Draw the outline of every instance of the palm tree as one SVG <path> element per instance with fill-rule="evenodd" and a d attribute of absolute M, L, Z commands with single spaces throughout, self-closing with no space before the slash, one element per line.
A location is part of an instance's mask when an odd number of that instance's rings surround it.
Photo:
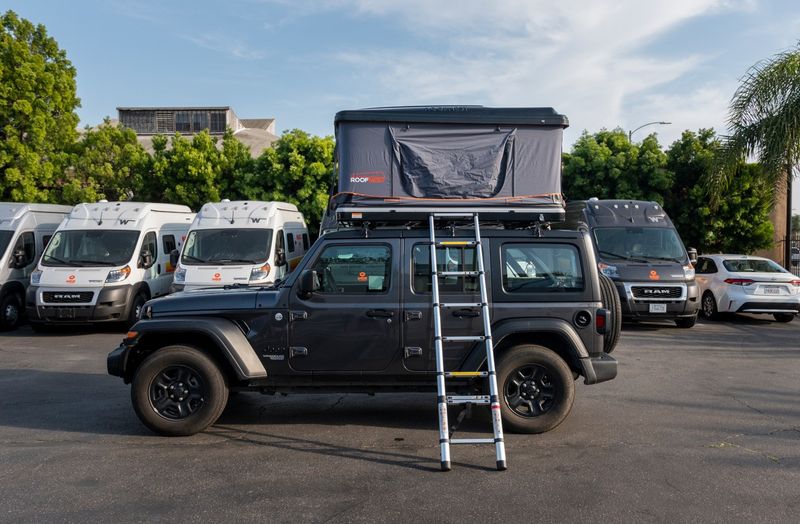
<path fill-rule="evenodd" d="M 790 248 L 792 180 L 800 162 L 800 43 L 795 47 L 754 65 L 745 74 L 730 103 L 728 123 L 731 134 L 725 138 L 722 156 L 722 167 L 710 181 L 711 193 L 719 199 L 731 177 L 735 176 L 735 166 L 744 158 L 755 157 L 763 166 L 771 184 L 779 191 L 785 190 L 787 199 L 786 234 L 784 252 L 786 268 L 790 262 Z"/>

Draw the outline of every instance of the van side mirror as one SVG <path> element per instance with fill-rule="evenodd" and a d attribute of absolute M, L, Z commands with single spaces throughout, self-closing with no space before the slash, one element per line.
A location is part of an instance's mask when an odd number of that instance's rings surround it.
<path fill-rule="evenodd" d="M 26 255 L 25 250 L 19 249 L 13 252 L 11 260 L 11 268 L 18 269 L 26 267 Z"/>
<path fill-rule="evenodd" d="M 698 253 L 696 248 L 689 248 L 687 251 L 689 257 L 690 263 L 693 265 L 697 265 Z"/>
<path fill-rule="evenodd" d="M 275 255 L 275 267 L 281 267 L 287 264 L 285 250 L 282 248 L 276 248 Z"/>
<path fill-rule="evenodd" d="M 143 250 L 140 255 L 139 262 L 140 267 L 144 269 L 148 269 L 154 265 L 154 258 L 152 253 L 148 250 Z"/>
<path fill-rule="evenodd" d="M 298 287 L 298 295 L 302 298 L 309 298 L 315 292 L 319 290 L 320 286 L 317 272 L 313 270 L 303 270 L 299 278 Z"/>
<path fill-rule="evenodd" d="M 170 253 L 169 257 L 170 264 L 173 268 L 177 266 L 179 259 L 180 253 L 177 249 L 173 249 Z"/>

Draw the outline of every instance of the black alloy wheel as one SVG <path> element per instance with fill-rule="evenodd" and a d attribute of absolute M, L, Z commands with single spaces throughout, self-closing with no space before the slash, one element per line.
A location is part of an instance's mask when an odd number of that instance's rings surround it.
<path fill-rule="evenodd" d="M 172 420 L 180 420 L 188 417 L 198 412 L 203 406 L 205 402 L 205 385 L 200 373 L 188 366 L 179 365 L 166 368 L 153 378 L 149 390 L 149 396 L 152 408 L 162 417 Z"/>
<path fill-rule="evenodd" d="M 525 417 L 536 417 L 548 412 L 554 404 L 556 396 L 556 386 L 552 383 L 547 369 L 537 364 L 528 364 L 520 367 L 511 372 L 506 381 L 504 388 L 505 401 L 515 414 Z"/>

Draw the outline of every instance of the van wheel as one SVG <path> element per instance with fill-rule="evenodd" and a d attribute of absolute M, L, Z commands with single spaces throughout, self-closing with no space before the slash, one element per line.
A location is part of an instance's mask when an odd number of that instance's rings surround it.
<path fill-rule="evenodd" d="M 773 313 L 774 319 L 778 322 L 780 322 L 785 323 L 790 322 L 794 319 L 795 315 L 790 313 L 775 313 L 774 315 Z"/>
<path fill-rule="evenodd" d="M 520 345 L 510 349 L 503 354 L 498 364 L 497 374 L 501 411 L 504 426 L 513 432 L 526 433 L 543 433 L 551 430 L 560 424 L 570 412 L 574 401 L 575 387 L 571 370 L 564 361 L 554 352 L 544 347 L 535 345 Z"/>
<path fill-rule="evenodd" d="M 134 410 L 143 424 L 156 433 L 167 436 L 188 436 L 202 431 L 215 422 L 224 410 L 228 397 L 228 388 L 219 367 L 207 356 L 194 347 L 174 345 L 158 349 L 145 360 L 137 370 L 132 383 L 131 394 Z"/>
<path fill-rule="evenodd" d="M 138 293 L 134 298 L 129 314 L 127 322 L 127 326 L 130 327 L 134 325 L 138 321 L 140 312 L 147 300 L 146 296 L 142 293 Z"/>
<path fill-rule="evenodd" d="M 706 291 L 703 296 L 701 306 L 701 311 L 704 318 L 710 320 L 714 320 L 719 316 L 716 301 L 711 291 Z"/>
<path fill-rule="evenodd" d="M 8 331 L 15 330 L 21 323 L 23 311 L 19 296 L 12 292 L 5 295 L 0 301 L 0 331 Z"/>
<path fill-rule="evenodd" d="M 604 353 L 611 353 L 618 343 L 621 331 L 622 323 L 622 316 L 621 301 L 613 281 L 605 275 L 600 274 L 600 284 L 602 301 L 604 308 L 610 311 L 612 316 L 612 320 L 611 325 L 607 326 L 606 332 L 604 335 Z"/>

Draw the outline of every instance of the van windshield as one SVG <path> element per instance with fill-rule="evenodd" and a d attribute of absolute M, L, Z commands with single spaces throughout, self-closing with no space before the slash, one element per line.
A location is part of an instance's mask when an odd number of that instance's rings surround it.
<path fill-rule="evenodd" d="M 646 262 L 654 260 L 663 260 L 679 262 L 685 261 L 686 255 L 683 245 L 675 230 L 671 228 L 647 227 L 612 227 L 608 228 L 594 228 L 594 234 L 599 255 L 603 259 L 613 259 Z"/>
<path fill-rule="evenodd" d="M 203 230 L 191 230 L 187 238 L 181 259 L 181 265 L 192 265 L 213 264 L 218 265 L 251 264 L 262 263 L 268 261 L 272 239 L 272 229 L 205 229 Z"/>
<path fill-rule="evenodd" d="M 42 258 L 42 265 L 47 266 L 68 266 L 75 267 L 98 266 L 117 266 L 127 264 L 131 260 L 139 235 L 139 231 L 99 230 L 64 230 L 56 232 L 50 241 Z"/>
<path fill-rule="evenodd" d="M 12 237 L 13 237 L 14 231 L 4 230 L 0 230 L 0 258 L 2 258 L 9 244 Z"/>

